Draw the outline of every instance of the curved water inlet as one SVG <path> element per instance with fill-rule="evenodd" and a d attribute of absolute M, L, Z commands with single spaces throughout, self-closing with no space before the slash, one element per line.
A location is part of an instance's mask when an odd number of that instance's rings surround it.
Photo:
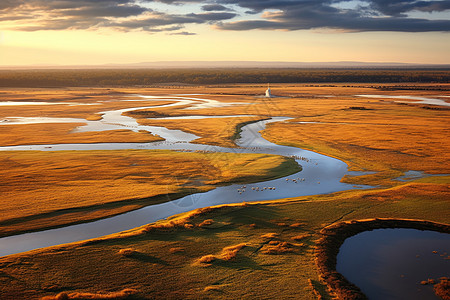
<path fill-rule="evenodd" d="M 290 118 L 278 117 L 274 118 L 246 125 L 242 128 L 241 137 L 237 142 L 239 148 L 228 148 L 184 142 L 128 143 L 80 144 L 36 145 L 5 147 L 0 147 L 0 150 L 47 150 L 56 151 L 60 150 L 137 149 L 165 149 L 185 151 L 195 151 L 243 153 L 256 153 L 273 154 L 294 157 L 303 168 L 301 172 L 282 178 L 253 184 L 241 185 L 236 184 L 220 187 L 205 193 L 197 193 L 164 203 L 150 206 L 109 218 L 87 223 L 7 237 L 0 239 L 0 256 L 27 251 L 34 249 L 93 238 L 138 227 L 176 214 L 207 206 L 248 201 L 259 201 L 319 194 L 323 194 L 355 188 L 364 188 L 368 186 L 354 186 L 340 182 L 343 176 L 348 173 L 346 164 L 342 161 L 313 152 L 293 147 L 276 145 L 264 139 L 259 132 L 265 128 L 266 124 L 285 121 Z"/>
<path fill-rule="evenodd" d="M 173 130 L 158 126 L 148 126 L 140 125 L 134 118 L 123 115 L 125 112 L 148 109 L 173 107 L 190 105 L 189 109 L 209 108 L 214 107 L 220 107 L 245 104 L 243 103 L 222 103 L 216 100 L 197 98 L 176 96 L 156 96 L 134 95 L 132 97 L 137 97 L 140 99 L 121 100 L 125 102 L 132 101 L 176 101 L 168 104 L 137 107 L 99 112 L 103 117 L 97 121 L 90 121 L 79 118 L 62 118 L 40 117 L 9 117 L 0 121 L 0 125 L 13 125 L 51 123 L 85 123 L 86 125 L 74 129 L 73 132 L 82 132 L 105 131 L 123 129 L 127 129 L 136 132 L 142 130 L 157 134 L 167 142 L 190 142 L 200 137 L 180 130 Z M 39 103 L 29 102 L 25 103 L 17 101 L 17 105 L 47 105 L 47 102 L 37 102 Z M 49 103 L 52 104 L 65 104 L 63 103 Z M 16 104 L 15 102 L 8 105 Z M 208 119 L 208 116 L 203 117 Z"/>

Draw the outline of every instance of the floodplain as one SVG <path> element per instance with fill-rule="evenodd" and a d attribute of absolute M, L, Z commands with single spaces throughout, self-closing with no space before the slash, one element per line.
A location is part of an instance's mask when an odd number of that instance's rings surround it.
<path fill-rule="evenodd" d="M 400 87 L 387 83 L 274 84 L 270 86 L 273 97 L 263 97 L 266 84 L 248 84 L 165 86 L 136 87 L 4 88 L 0 92 L 0 163 L 1 167 L 0 235 L 4 239 L 28 232 L 36 232 L 105 218 L 148 207 L 190 195 L 200 202 L 203 193 L 232 184 L 240 186 L 227 196 L 237 203 L 188 209 L 183 213 L 132 229 L 92 239 L 0 257 L 0 298 L 11 299 L 233 299 L 330 299 L 334 297 L 358 299 L 361 294 L 352 292 L 356 287 L 350 285 L 337 288 L 318 263 L 326 253 L 318 251 L 325 227 L 372 219 L 428 221 L 443 224 L 441 232 L 449 233 L 450 189 L 450 146 L 448 121 L 450 116 L 450 83 L 406 83 Z M 302 172 L 318 170 L 319 176 L 324 176 L 322 161 L 313 159 L 308 153 L 293 156 L 267 153 L 272 144 L 308 150 L 346 163 L 348 169 L 339 181 L 348 184 L 348 188 L 331 192 L 302 195 L 300 191 L 310 185 L 325 190 L 326 180 L 303 178 Z M 282 189 L 299 190 L 299 196 L 248 202 L 241 197 L 249 193 L 275 193 Z M 415 288 L 434 290 L 448 298 L 448 279 L 428 278 L 425 273 Z M 253 138 L 240 134 L 247 124 L 258 124 L 275 117 L 285 117 L 280 121 L 269 123 L 254 132 Z M 286 182 L 275 191 L 273 186 L 264 183 L 279 177 Z M 118 110 L 120 120 L 116 123 L 105 119 Z M 417 97 L 442 101 L 440 105 L 418 101 Z M 118 144 L 127 144 L 126 149 L 108 149 Z M 449 263 L 448 254 L 442 256 L 442 264 Z M 64 145 L 69 150 L 59 151 L 56 145 Z M 93 149 L 77 150 L 80 145 Z M 254 144 L 265 139 L 269 144 Z M 99 144 L 107 149 L 95 149 Z M 23 105 L 1 104 L 13 102 Z"/>

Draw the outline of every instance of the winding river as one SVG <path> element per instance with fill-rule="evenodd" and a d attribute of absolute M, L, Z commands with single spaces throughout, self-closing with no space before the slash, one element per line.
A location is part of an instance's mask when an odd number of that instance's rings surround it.
<path fill-rule="evenodd" d="M 345 162 L 313 152 L 293 147 L 277 145 L 264 139 L 259 132 L 268 124 L 275 122 L 285 122 L 291 118 L 276 117 L 246 125 L 242 128 L 241 137 L 237 142 L 238 148 L 229 148 L 191 143 L 198 136 L 178 130 L 170 130 L 164 127 L 139 125 L 134 118 L 124 116 L 123 113 L 129 111 L 172 106 L 190 105 L 185 111 L 194 112 L 196 108 L 213 107 L 220 107 L 228 105 L 240 105 L 236 103 L 222 103 L 217 101 L 191 97 L 194 95 L 177 95 L 168 97 L 136 96 L 135 101 L 154 101 L 169 100 L 175 103 L 157 106 L 146 106 L 101 112 L 104 117 L 98 121 L 87 121 L 83 119 L 70 119 L 58 118 L 58 122 L 49 118 L 6 118 L 1 124 L 23 124 L 44 123 L 79 122 L 87 124 L 76 128 L 77 132 L 110 130 L 127 128 L 134 131 L 145 130 L 162 137 L 166 141 L 149 143 L 115 143 L 81 144 L 30 145 L 0 147 L 0 151 L 35 150 L 47 151 L 80 150 L 148 149 L 166 149 L 178 151 L 201 151 L 221 153 L 256 153 L 273 154 L 293 157 L 302 167 L 302 171 L 283 178 L 246 185 L 245 192 L 242 185 L 235 184 L 219 187 L 207 192 L 194 194 L 160 204 L 154 205 L 112 217 L 96 221 L 54 229 L 0 238 L 0 256 L 23 252 L 35 249 L 93 238 L 130 229 L 201 207 L 247 201 L 258 201 L 329 193 L 357 188 L 367 188 L 367 186 L 346 184 L 340 181 L 344 175 L 362 175 L 348 172 Z M 212 116 L 187 116 L 175 118 L 211 118 Z M 220 117 L 243 117 L 242 116 L 213 116 Z M 276 189 L 263 189 L 269 186 Z"/>

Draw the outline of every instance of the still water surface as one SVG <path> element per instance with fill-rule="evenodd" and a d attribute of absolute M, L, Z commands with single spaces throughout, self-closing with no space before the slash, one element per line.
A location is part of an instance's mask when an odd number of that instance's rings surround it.
<path fill-rule="evenodd" d="M 439 299 L 434 293 L 431 285 L 420 285 L 421 281 L 443 277 L 450 277 L 450 234 L 412 229 L 394 228 L 396 229 L 378 229 L 360 233 L 345 240 L 337 257 L 337 271 L 344 275 L 348 280 L 358 286 L 372 300 L 406 299 Z"/>

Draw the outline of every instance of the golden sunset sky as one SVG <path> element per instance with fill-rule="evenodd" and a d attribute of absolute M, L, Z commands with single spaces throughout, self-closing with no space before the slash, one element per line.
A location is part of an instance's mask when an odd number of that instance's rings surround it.
<path fill-rule="evenodd" d="M 450 64 L 450 1 L 396 1 L 378 0 L 356 1 L 310 0 L 221 0 L 211 1 L 179 0 L 142 1 L 128 0 L 0 0 L 0 66 L 57 65 L 98 65 L 112 63 L 117 64 L 161 61 L 281 61 L 314 62 L 348 61 Z"/>

